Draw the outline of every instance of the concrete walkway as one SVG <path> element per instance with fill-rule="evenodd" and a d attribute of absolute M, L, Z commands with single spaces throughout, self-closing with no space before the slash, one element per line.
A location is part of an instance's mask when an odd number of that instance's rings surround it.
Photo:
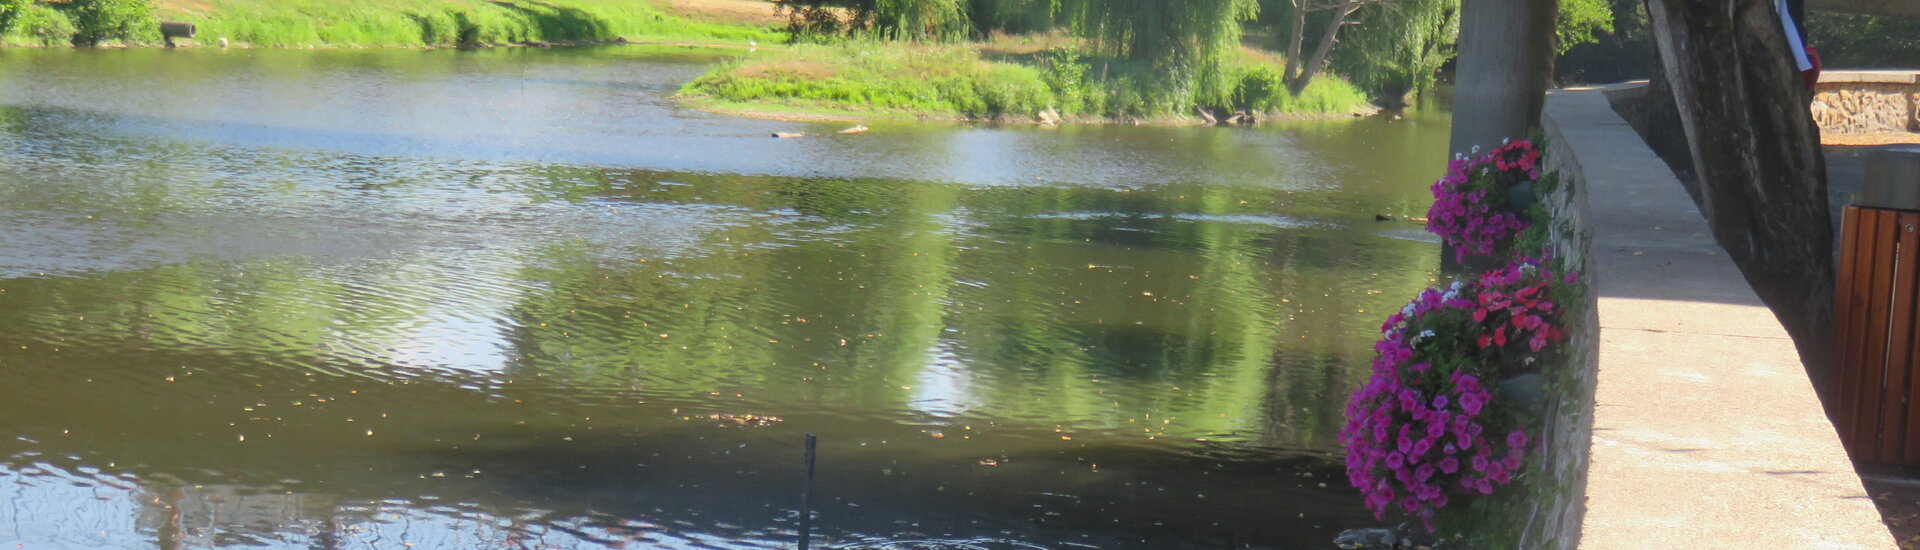
<path fill-rule="evenodd" d="M 1545 125 L 1574 158 L 1585 184 L 1601 330 L 1586 507 L 1578 546 L 1591 549 L 1714 548 L 1768 549 L 1895 548 L 1821 408 L 1786 334 L 1712 238 L 1701 215 L 1676 178 L 1613 111 L 1600 90 L 1562 91 L 1549 96 Z"/>

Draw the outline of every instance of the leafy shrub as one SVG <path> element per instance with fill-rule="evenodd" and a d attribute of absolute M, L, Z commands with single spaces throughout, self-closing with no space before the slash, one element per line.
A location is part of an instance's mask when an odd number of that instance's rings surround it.
<path fill-rule="evenodd" d="M 1281 68 L 1265 64 L 1249 66 L 1241 74 L 1235 92 L 1235 103 L 1255 112 L 1278 112 L 1287 110 L 1291 103 L 1291 95 L 1286 86 L 1286 81 Z"/>
<path fill-rule="evenodd" d="M 1040 59 L 1041 78 L 1053 93 L 1055 110 L 1065 113 L 1099 112 L 1105 104 L 1106 95 L 1095 92 L 1095 85 L 1087 80 L 1091 66 L 1083 61 L 1082 55 L 1077 49 L 1065 48 L 1044 53 Z"/>
<path fill-rule="evenodd" d="M 23 11 L 15 22 L 13 30 L 10 36 L 24 39 L 25 43 L 42 46 L 49 46 L 69 44 L 77 30 L 69 18 L 63 13 L 45 5 L 29 4 Z"/>
<path fill-rule="evenodd" d="M 31 0 L 0 0 L 0 36 L 10 31 L 15 23 L 31 5 Z"/>
<path fill-rule="evenodd" d="M 77 30 L 72 39 L 75 46 L 93 46 L 110 39 L 133 40 L 150 40 L 157 35 L 157 28 L 153 18 L 153 0 L 73 0 L 67 4 L 67 12 Z"/>

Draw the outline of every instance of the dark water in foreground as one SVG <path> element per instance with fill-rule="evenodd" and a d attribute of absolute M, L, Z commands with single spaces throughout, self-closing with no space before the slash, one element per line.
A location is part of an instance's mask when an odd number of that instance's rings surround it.
<path fill-rule="evenodd" d="M 1446 120 L 1354 121 L 1253 129 L 1107 127 L 986 129 L 943 124 L 877 124 L 863 136 L 768 140 L 769 131 L 841 127 L 738 119 L 677 109 L 667 95 L 713 59 L 704 53 L 634 47 L 546 51 L 0 51 L 0 546 L 34 548 L 790 548 L 797 527 L 802 434 L 821 436 L 815 528 L 822 542 L 855 548 L 940 539 L 982 548 L 1313 547 L 1368 519 L 1335 464 L 1344 392 L 1360 379 L 1380 317 L 1427 281 L 1437 251 L 1413 223 L 1373 221 L 1374 214 L 1423 215 L 1425 186 L 1444 155 Z"/>

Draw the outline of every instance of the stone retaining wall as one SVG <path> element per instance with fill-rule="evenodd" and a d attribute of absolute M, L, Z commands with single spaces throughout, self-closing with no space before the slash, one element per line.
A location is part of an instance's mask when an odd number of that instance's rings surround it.
<path fill-rule="evenodd" d="M 1856 134 L 1920 132 L 1920 71 L 1833 71 L 1822 74 L 1811 109 L 1814 118 L 1824 134 Z"/>
<path fill-rule="evenodd" d="M 1550 115 L 1543 117 L 1546 169 L 1559 174 L 1559 187 L 1541 197 L 1552 214 L 1548 234 L 1560 269 L 1578 271 L 1590 288 L 1583 303 L 1568 305 L 1575 316 L 1568 344 L 1570 360 L 1563 370 L 1549 377 L 1549 397 L 1543 411 L 1542 427 L 1544 468 L 1549 477 L 1540 486 L 1522 534 L 1520 548 L 1577 548 L 1585 507 L 1585 493 L 1599 344 L 1596 294 L 1591 252 L 1594 231 L 1590 225 L 1586 183 L 1577 157 L 1567 146 L 1568 141 Z"/>

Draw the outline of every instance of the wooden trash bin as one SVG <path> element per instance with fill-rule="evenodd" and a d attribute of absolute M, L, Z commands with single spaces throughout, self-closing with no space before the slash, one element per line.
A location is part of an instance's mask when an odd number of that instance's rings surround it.
<path fill-rule="evenodd" d="M 1835 306 L 1836 337 L 1840 356 L 1829 410 L 1845 447 L 1856 462 L 1920 467 L 1920 371 L 1920 284 L 1920 146 L 1873 151 L 1865 155 L 1867 173 L 1858 198 L 1844 209 Z"/>

